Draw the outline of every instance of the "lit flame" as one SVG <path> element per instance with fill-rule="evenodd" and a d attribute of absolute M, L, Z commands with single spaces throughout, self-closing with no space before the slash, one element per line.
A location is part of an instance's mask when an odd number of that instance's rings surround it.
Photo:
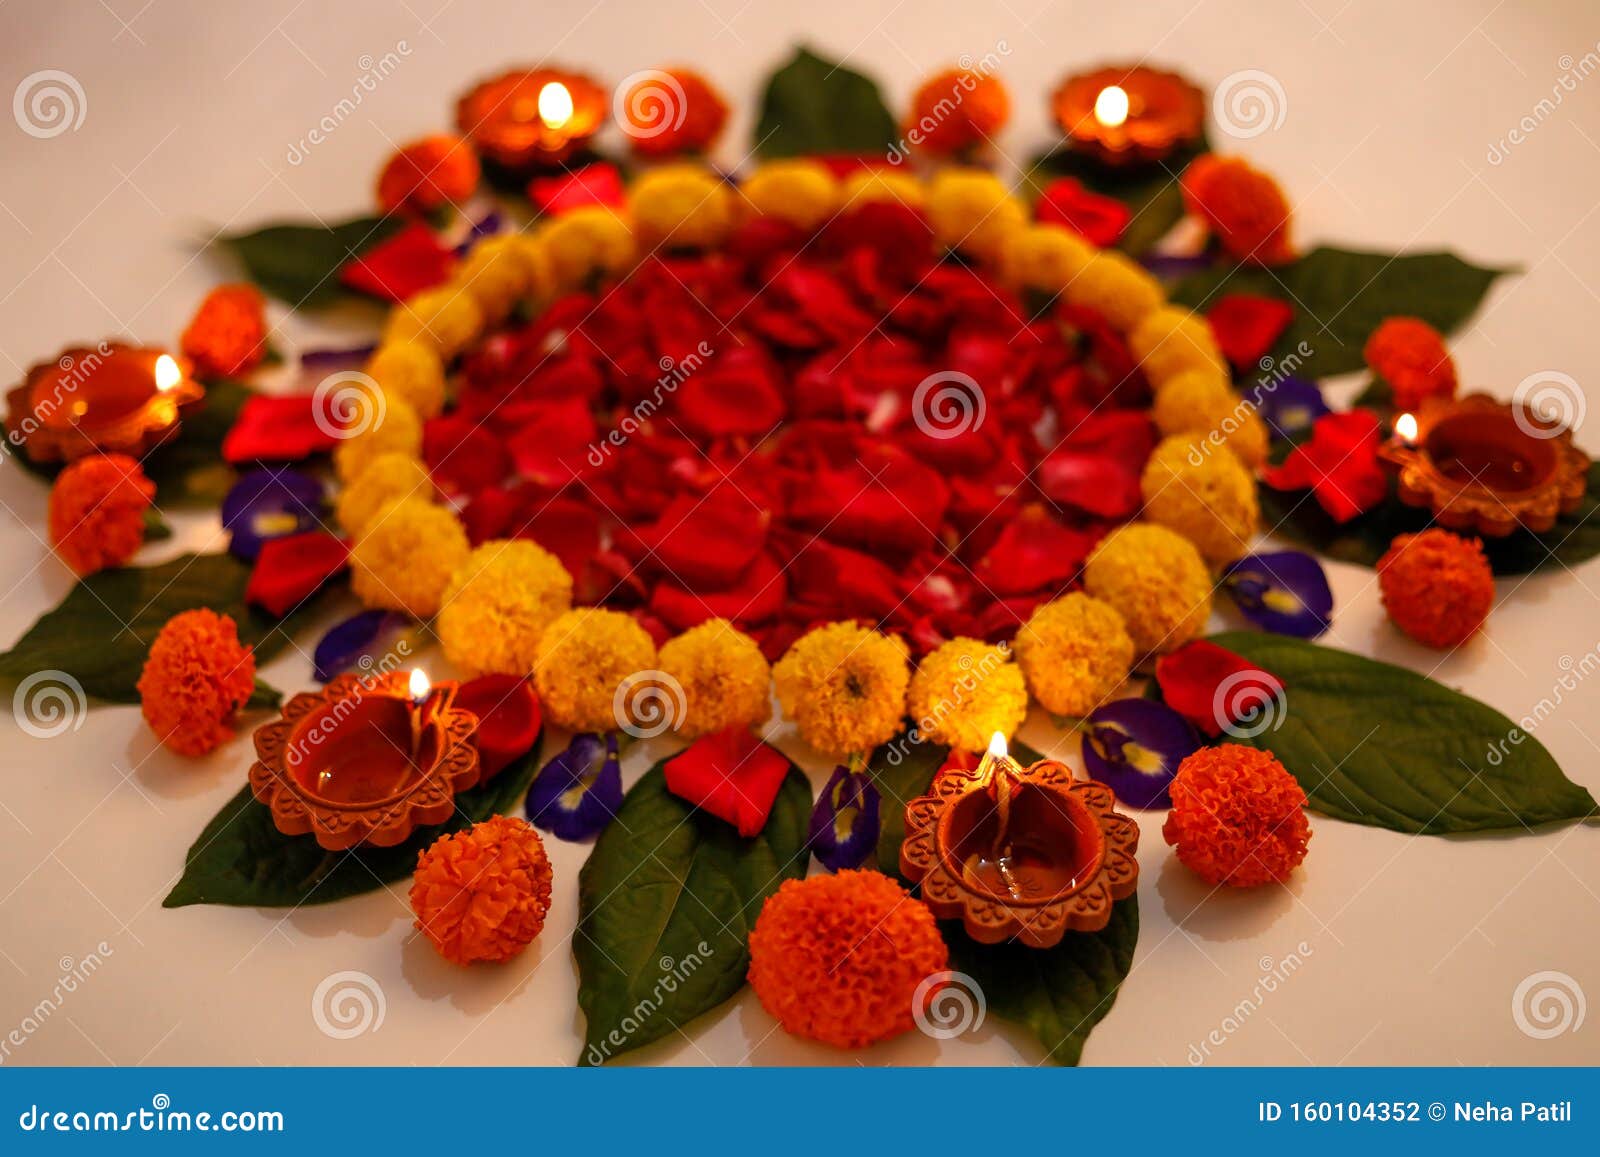
<path fill-rule="evenodd" d="M 412 700 L 420 703 L 428 698 L 431 691 L 431 682 L 423 670 L 415 667 L 410 674 L 409 681 L 409 693 Z"/>
<path fill-rule="evenodd" d="M 994 734 L 988 747 L 988 755 L 992 758 L 1006 757 L 1008 751 L 1006 739 L 1003 733 L 997 731 Z"/>
<path fill-rule="evenodd" d="M 538 114 L 545 126 L 552 130 L 560 130 L 571 118 L 574 111 L 573 99 L 568 88 L 560 82 L 549 82 L 542 87 L 538 96 Z"/>
<path fill-rule="evenodd" d="M 1418 423 L 1415 415 L 1408 413 L 1403 413 L 1396 418 L 1394 425 L 1395 434 L 1401 439 L 1410 443 L 1416 439 L 1418 432 Z"/>
<path fill-rule="evenodd" d="M 1100 91 L 1095 101 L 1094 114 L 1097 120 L 1105 127 L 1119 127 L 1126 121 L 1130 108 L 1129 94 L 1120 86 L 1112 85 L 1104 88 Z"/>
<path fill-rule="evenodd" d="M 171 355 L 161 354 L 154 364 L 154 377 L 157 390 L 164 392 L 173 388 L 179 384 L 183 377 L 182 371 L 176 360 Z"/>

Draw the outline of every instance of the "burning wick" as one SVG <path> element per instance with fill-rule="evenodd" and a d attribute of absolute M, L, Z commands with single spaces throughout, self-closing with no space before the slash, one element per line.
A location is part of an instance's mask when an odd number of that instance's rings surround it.
<path fill-rule="evenodd" d="M 1108 127 L 1118 127 L 1124 124 L 1130 112 L 1130 98 L 1125 89 L 1115 84 L 1102 89 L 1097 96 L 1094 107 L 1094 115 L 1101 125 Z"/>
<path fill-rule="evenodd" d="M 540 89 L 537 100 L 539 118 L 549 130 L 558 130 L 564 127 L 572 117 L 574 112 L 573 100 L 570 92 L 564 84 L 553 81 L 546 84 Z"/>
<path fill-rule="evenodd" d="M 996 732 L 977 770 L 981 783 L 993 782 L 998 818 L 997 826 L 988 857 L 1000 877 L 1012 899 L 1023 899 L 1023 892 L 1012 872 L 1012 849 L 1008 838 L 1012 794 L 1017 781 L 1016 764 L 1007 753 L 1007 744 L 1003 733 Z M 981 857 L 975 853 L 969 860 L 966 866 L 968 876 L 975 876 L 973 860 L 981 862 Z"/>
<path fill-rule="evenodd" d="M 154 377 L 156 389 L 161 392 L 169 391 L 180 383 L 183 376 L 182 371 L 176 360 L 171 355 L 163 354 L 156 361 L 154 367 Z"/>
<path fill-rule="evenodd" d="M 420 749 L 424 710 L 426 704 L 431 694 L 431 683 L 424 671 L 419 668 L 413 668 L 409 678 L 409 691 L 408 713 L 411 741 L 410 750 L 411 759 L 414 764 Z"/>
<path fill-rule="evenodd" d="M 1395 434 L 1400 440 L 1409 445 L 1415 442 L 1418 432 L 1418 423 L 1415 415 L 1408 412 L 1400 414 L 1395 420 L 1393 429 Z"/>

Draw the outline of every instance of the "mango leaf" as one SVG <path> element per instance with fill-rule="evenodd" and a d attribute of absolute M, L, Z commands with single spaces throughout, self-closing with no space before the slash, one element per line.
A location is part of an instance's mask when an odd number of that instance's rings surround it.
<path fill-rule="evenodd" d="M 1433 523 L 1427 510 L 1404 505 L 1393 496 L 1375 508 L 1347 522 L 1338 524 L 1304 491 L 1281 492 L 1262 485 L 1260 495 L 1263 518 L 1272 533 L 1307 546 L 1335 560 L 1374 567 L 1397 535 L 1424 530 Z M 1577 509 L 1560 517 L 1550 531 L 1538 534 L 1521 529 L 1508 536 L 1481 540 L 1494 574 L 1501 576 L 1521 575 L 1559 567 L 1573 567 L 1600 554 L 1600 462 L 1590 466 L 1587 494 Z"/>
<path fill-rule="evenodd" d="M 257 677 L 251 695 L 245 705 L 245 710 L 257 710 L 276 709 L 280 707 L 283 701 L 283 693 Z"/>
<path fill-rule="evenodd" d="M 764 159 L 804 156 L 888 154 L 897 147 L 898 128 L 875 83 L 865 76 L 801 47 L 793 58 L 770 77 L 764 90 L 754 149 Z"/>
<path fill-rule="evenodd" d="M 1024 191 L 1035 199 L 1051 181 L 1062 176 L 1078 180 L 1087 190 L 1122 201 L 1134 214 L 1117 243 L 1117 248 L 1135 257 L 1146 253 L 1180 221 L 1185 213 L 1179 180 L 1184 169 L 1196 157 L 1210 149 L 1204 140 L 1153 165 L 1112 168 L 1099 163 L 1083 152 L 1063 146 L 1036 157 L 1024 177 Z"/>
<path fill-rule="evenodd" d="M 1173 301 L 1204 312 L 1223 294 L 1243 292 L 1279 298 L 1294 307 L 1295 317 L 1273 352 L 1276 362 L 1300 377 L 1317 378 L 1363 368 L 1362 347 L 1370 334 L 1387 316 L 1419 316 L 1443 332 L 1450 333 L 1474 312 L 1495 278 L 1509 271 L 1474 266 L 1449 253 L 1384 254 L 1321 247 L 1290 263 L 1270 269 L 1236 266 L 1198 273 L 1181 281 L 1170 294 Z"/>
<path fill-rule="evenodd" d="M 1132 962 L 1140 928 L 1137 894 L 1115 903 L 1108 926 L 1096 933 L 1067 933 L 1055 948 L 1040 950 L 1010 942 L 988 946 L 971 941 L 956 923 L 942 926 L 950 952 L 950 968 L 968 975 L 981 991 L 989 1014 L 1027 1027 L 1045 1048 L 1044 1059 L 1062 1065 L 1077 1066 L 1088 1035 L 1109 1012 Z"/>
<path fill-rule="evenodd" d="M 660 763 L 629 791 L 615 820 L 601 834 L 579 877 L 579 920 L 572 944 L 579 972 L 578 1002 L 587 1019 L 583 1065 L 595 1065 L 686 1027 L 695 1018 L 725 1002 L 744 986 L 748 965 L 748 936 L 764 902 L 786 880 L 804 877 L 809 861 L 805 843 L 812 801 L 808 780 L 791 766 L 761 835 L 742 839 L 731 825 L 693 807 L 668 791 Z"/>
<path fill-rule="evenodd" d="M 323 850 L 312 836 L 285 836 L 274 826 L 269 809 L 255 800 L 248 784 L 211 820 L 187 853 L 184 872 L 162 904 L 171 909 L 200 903 L 233 906 L 290 907 L 325 903 L 368 892 L 414 873 L 418 855 L 440 837 L 498 814 L 513 814 L 539 768 L 540 744 L 537 740 L 526 756 L 503 769 L 493 780 L 456 796 L 456 815 L 444 824 L 417 829 L 409 839 L 393 847 L 331 852 Z"/>
<path fill-rule="evenodd" d="M 57 607 L 44 614 L 0 660 L 0 678 L 19 680 L 37 671 L 56 670 L 74 677 L 88 694 L 111 702 L 138 703 L 137 683 L 151 643 L 168 620 L 182 611 L 205 607 L 234 618 L 241 641 L 253 647 L 259 663 L 271 657 L 287 643 L 297 626 L 314 612 L 327 590 L 309 599 L 284 619 L 275 619 L 245 605 L 243 598 L 251 567 L 227 554 L 184 554 L 156 567 L 108 569 L 80 580 Z"/>
<path fill-rule="evenodd" d="M 239 258 L 249 278 L 260 288 L 297 309 L 324 307 L 339 299 L 345 293 L 338 279 L 338 272 L 345 263 L 386 239 L 403 225 L 395 217 L 363 217 L 333 224 L 277 224 L 251 232 L 221 236 L 216 241 Z"/>
<path fill-rule="evenodd" d="M 1588 817 L 1597 810 L 1590 792 L 1568 780 L 1542 744 L 1494 709 L 1404 668 L 1285 636 L 1229 631 L 1212 639 L 1273 673 L 1285 686 L 1281 708 L 1261 734 L 1236 740 L 1272 752 L 1301 784 L 1314 810 L 1337 819 L 1414 834 L 1440 834 L 1492 830 L 1520 831 L 1543 824 Z"/>
<path fill-rule="evenodd" d="M 179 432 L 172 440 L 147 454 L 142 463 L 147 475 L 157 484 L 156 505 L 166 507 L 217 506 L 236 480 L 236 472 L 221 459 L 221 447 L 223 440 L 236 421 L 243 404 L 254 393 L 246 384 L 224 379 L 208 386 L 205 399 L 195 411 L 186 415 Z"/>
<path fill-rule="evenodd" d="M 156 508 L 152 506 L 143 511 L 143 540 L 146 544 L 166 540 L 172 536 L 172 529 Z"/>
<path fill-rule="evenodd" d="M 905 834 L 905 806 L 913 799 L 927 791 L 937 770 L 946 759 L 949 749 L 933 743 L 912 743 L 902 737 L 880 747 L 869 759 L 867 769 L 880 793 L 880 833 L 877 848 L 878 869 L 884 873 L 900 879 L 899 853 Z"/>

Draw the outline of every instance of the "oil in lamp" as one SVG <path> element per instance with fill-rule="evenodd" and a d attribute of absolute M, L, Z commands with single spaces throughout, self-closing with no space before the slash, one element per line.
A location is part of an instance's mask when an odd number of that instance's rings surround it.
<path fill-rule="evenodd" d="M 587 76 L 551 69 L 517 69 L 481 83 L 458 100 L 457 127 L 487 160 L 514 174 L 558 167 L 584 150 L 603 125 L 608 107 L 605 90 Z"/>
<path fill-rule="evenodd" d="M 7 394 L 7 438 L 37 464 L 70 461 L 95 453 L 125 453 L 138 457 L 178 432 L 181 416 L 204 399 L 204 387 L 192 377 L 189 361 L 157 348 L 106 342 L 95 348 L 69 348 L 55 361 L 33 366 L 22 383 Z"/>
<path fill-rule="evenodd" d="M 319 692 L 296 694 L 285 704 L 281 716 L 257 729 L 253 737 L 257 755 L 248 777 L 256 799 L 269 807 L 276 827 L 286 835 L 312 834 L 324 849 L 342 850 L 361 845 L 392 846 L 406 840 L 418 826 L 445 822 L 455 811 L 455 795 L 478 784 L 482 770 L 476 744 L 477 716 L 454 705 L 455 683 L 432 685 L 421 670 L 408 674 L 340 675 Z"/>
<path fill-rule="evenodd" d="M 1068 78 L 1055 92 L 1051 104 L 1058 123 L 1072 147 L 1109 165 L 1118 166 L 1159 161 L 1200 139 L 1203 126 L 1205 97 L 1197 87 L 1179 75 L 1139 65 L 1109 66 Z"/>
<path fill-rule="evenodd" d="M 1590 458 L 1574 445 L 1571 430 L 1515 401 L 1507 404 L 1481 392 L 1455 399 L 1432 399 L 1417 411 L 1396 417 L 1393 437 L 1380 448 L 1380 457 L 1397 472 L 1399 499 L 1408 505 L 1429 508 L 1439 526 L 1489 537 L 1502 537 L 1521 527 L 1536 533 L 1550 530 L 1559 515 L 1576 510 L 1586 493 Z"/>
<path fill-rule="evenodd" d="M 961 919 L 968 935 L 982 944 L 1015 939 L 1030 947 L 1049 948 L 1068 931 L 1096 931 L 1108 924 L 1114 903 L 1136 890 L 1138 827 L 1130 817 L 1115 811 L 1115 794 L 1102 783 L 1076 780 L 1070 768 L 1055 760 L 1042 760 L 1024 769 L 1007 754 L 1004 735 L 996 733 L 985 755 L 974 770 L 945 769 L 935 780 L 928 793 L 909 802 L 900 859 L 901 873 L 921 887 L 922 899 L 939 919 Z"/>

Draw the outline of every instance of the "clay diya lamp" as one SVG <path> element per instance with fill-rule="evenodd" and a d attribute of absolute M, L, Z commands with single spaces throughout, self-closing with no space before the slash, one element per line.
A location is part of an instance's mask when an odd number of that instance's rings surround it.
<path fill-rule="evenodd" d="M 592 138 L 603 127 L 607 114 L 607 91 L 586 75 L 551 69 L 516 69 L 478 84 L 457 101 L 457 128 L 486 160 L 514 174 L 557 167 L 586 150 Z"/>
<path fill-rule="evenodd" d="M 1402 414 L 1396 419 L 1394 436 L 1380 448 L 1380 457 L 1397 472 L 1399 499 L 1409 505 L 1429 508 L 1439 526 L 1489 537 L 1502 537 L 1521 527 L 1534 532 L 1550 531 L 1559 515 L 1577 510 L 1587 490 L 1590 458 L 1573 444 L 1571 430 L 1516 402 L 1504 403 L 1482 392 L 1455 399 L 1430 401 L 1415 414 Z"/>
<path fill-rule="evenodd" d="M 402 843 L 418 826 L 442 823 L 454 815 L 456 794 L 479 783 L 481 768 L 476 742 L 477 716 L 455 705 L 455 685 L 430 686 L 419 670 L 407 677 L 399 673 L 376 676 L 345 675 L 335 678 L 321 692 L 296 694 L 285 704 L 280 718 L 259 727 L 253 736 L 257 757 L 248 777 L 255 799 L 268 806 L 278 830 L 288 835 L 312 834 L 321 847 L 335 851 L 366 845 L 384 847 Z"/>
<path fill-rule="evenodd" d="M 489 674 L 462 684 L 456 694 L 455 705 L 476 715 L 479 721 L 475 740 L 482 766 L 482 781 L 486 782 L 514 761 L 527 754 L 538 739 L 542 725 L 541 703 L 529 679 L 505 674 Z"/>
<path fill-rule="evenodd" d="M 1205 107 L 1204 95 L 1198 88 L 1180 75 L 1138 65 L 1105 67 L 1067 78 L 1052 96 L 1052 111 L 1070 146 L 1111 166 L 1153 163 L 1197 142 L 1202 135 Z"/>
<path fill-rule="evenodd" d="M 1102 783 L 1076 780 L 1067 765 L 1047 759 L 1023 769 L 1005 753 L 1005 738 L 999 734 L 975 769 L 945 768 L 927 793 L 906 806 L 906 835 L 899 854 L 902 874 L 921 887 L 922 899 L 939 919 L 960 919 L 967 934 L 980 944 L 1016 940 L 1032 948 L 1052 948 L 1067 931 L 1096 931 L 1107 926 L 1115 902 L 1133 893 L 1137 884 L 1138 827 L 1130 817 L 1115 811 L 1115 794 Z"/>
<path fill-rule="evenodd" d="M 190 363 L 161 349 L 106 342 L 95 348 L 67 348 L 56 361 L 32 366 L 23 382 L 7 393 L 6 436 L 36 463 L 68 462 L 94 453 L 123 453 L 138 457 L 178 432 L 181 416 L 203 400 L 205 388 L 192 377 Z"/>

